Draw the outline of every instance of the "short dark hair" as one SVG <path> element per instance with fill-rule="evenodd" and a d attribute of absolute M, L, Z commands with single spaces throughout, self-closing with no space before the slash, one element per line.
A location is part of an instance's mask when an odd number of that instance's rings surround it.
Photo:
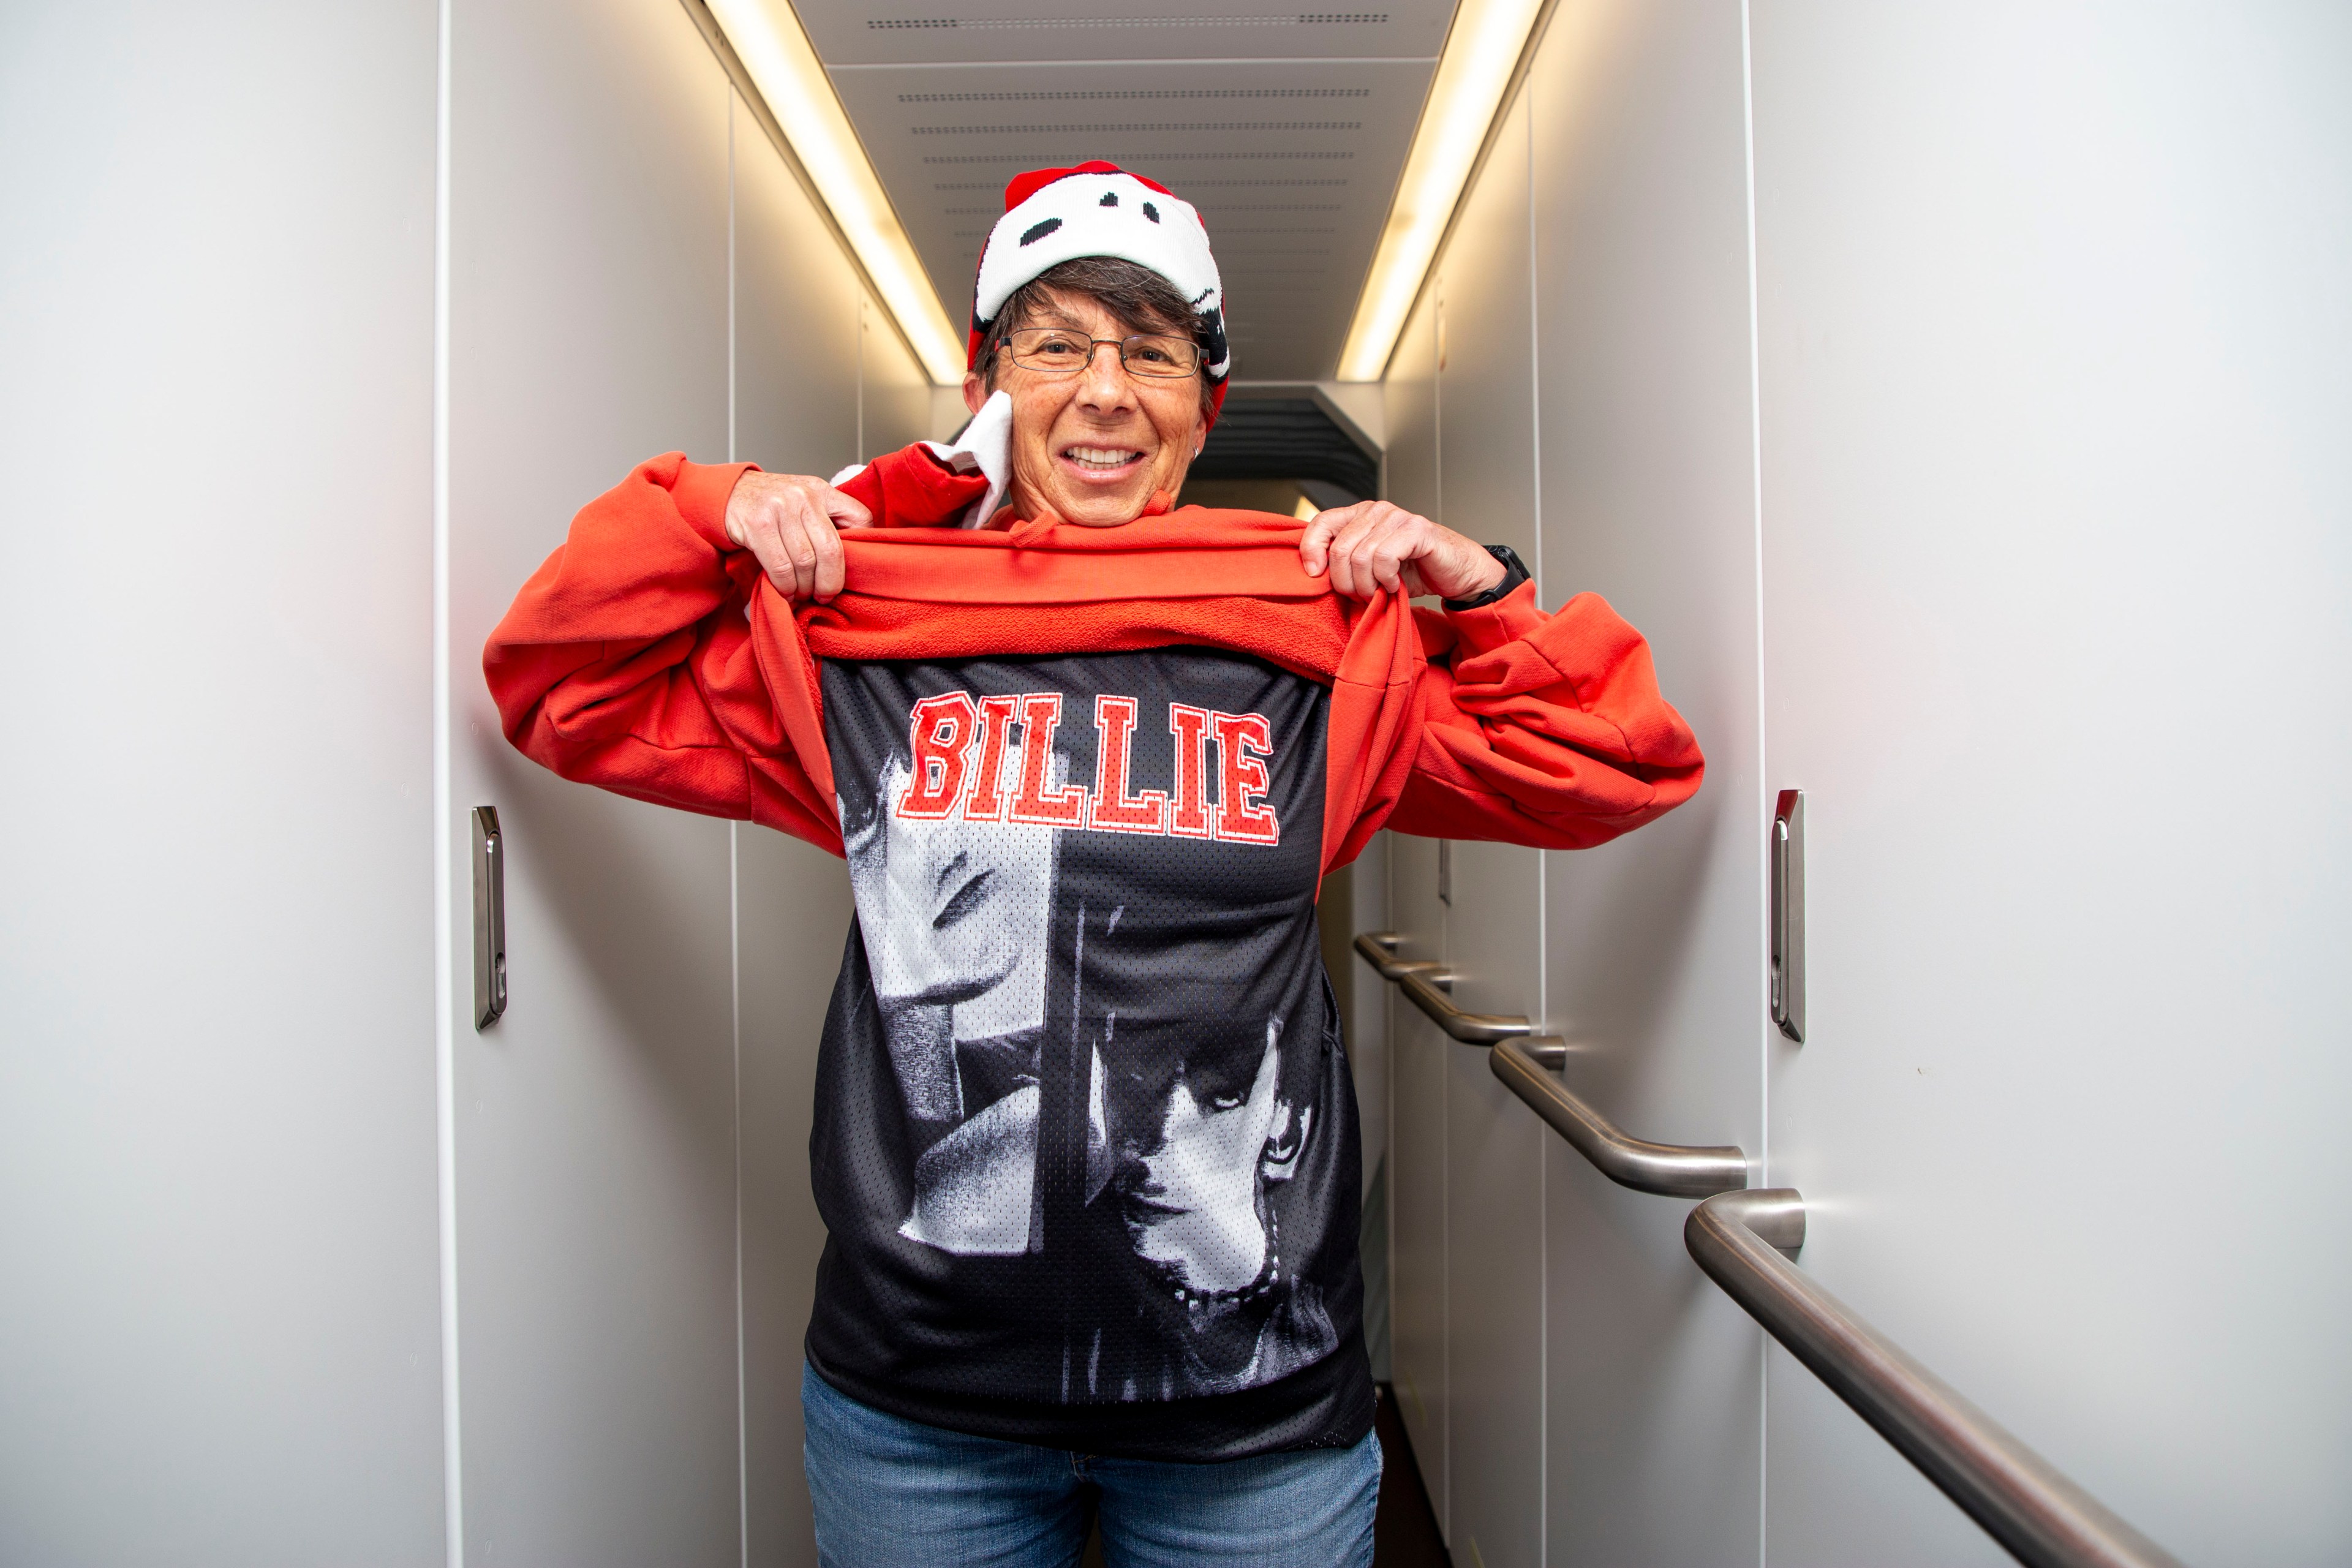
<path fill-rule="evenodd" d="M 1203 346 L 1203 371 L 1198 378 L 1203 412 L 1209 408 L 1213 391 L 1206 375 L 1206 346 L 1190 301 L 1163 275 L 1125 258 L 1097 256 L 1078 258 L 1057 264 L 1013 292 L 983 335 L 976 367 L 985 386 L 993 390 L 1001 347 L 1011 331 L 1030 324 L 1049 304 L 1053 291 L 1091 297 L 1131 331 L 1186 337 Z"/>

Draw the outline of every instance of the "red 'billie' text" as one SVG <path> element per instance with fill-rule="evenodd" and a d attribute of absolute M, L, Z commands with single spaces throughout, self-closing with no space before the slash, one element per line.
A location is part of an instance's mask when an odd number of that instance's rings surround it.
<path fill-rule="evenodd" d="M 1280 823 L 1267 804 L 1273 748 L 1269 722 L 1261 713 L 1232 714 L 1171 702 L 1166 732 L 1173 752 L 1171 790 L 1136 789 L 1132 765 L 1139 704 L 1131 697 L 1104 694 L 1094 700 L 1097 762 L 1091 784 L 1074 780 L 1053 784 L 1054 735 L 1065 720 L 1062 692 L 979 697 L 954 692 L 922 700 L 913 709 L 910 727 L 911 778 L 892 806 L 901 818 L 1024 823 L 1064 828 L 1277 845 Z"/>

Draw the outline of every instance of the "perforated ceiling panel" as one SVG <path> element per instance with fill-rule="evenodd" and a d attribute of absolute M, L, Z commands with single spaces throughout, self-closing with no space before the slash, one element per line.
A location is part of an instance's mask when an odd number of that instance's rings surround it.
<path fill-rule="evenodd" d="M 1093 6 L 1025 0 L 881 9 L 830 0 L 802 0 L 796 8 L 953 321 L 968 321 L 977 255 L 1010 177 L 1023 170 L 1104 157 L 1159 181 L 1202 210 L 1223 276 L 1238 378 L 1312 380 L 1331 375 L 1453 12 L 1447 0 L 1420 0 L 1379 10 L 1304 12 L 1209 0 L 1192 16 L 1165 3 Z"/>

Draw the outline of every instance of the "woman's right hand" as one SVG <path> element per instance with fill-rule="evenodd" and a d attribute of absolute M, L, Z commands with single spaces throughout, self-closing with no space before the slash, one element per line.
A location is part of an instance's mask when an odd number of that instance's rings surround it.
<path fill-rule="evenodd" d="M 752 552 L 774 587 L 788 599 L 829 602 L 845 585 L 844 556 L 837 531 L 842 526 L 863 526 L 870 521 L 869 510 L 856 500 L 814 477 L 746 470 L 730 495 L 724 526 L 730 542 Z"/>

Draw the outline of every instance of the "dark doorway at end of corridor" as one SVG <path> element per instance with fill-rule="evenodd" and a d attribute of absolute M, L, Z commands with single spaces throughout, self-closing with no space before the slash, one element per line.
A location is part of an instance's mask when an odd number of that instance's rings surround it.
<path fill-rule="evenodd" d="M 1391 1387 L 1383 1384 L 1377 1389 L 1376 1428 L 1383 1451 L 1383 1473 L 1375 1526 L 1375 1568 L 1451 1568 L 1451 1562 Z"/>

